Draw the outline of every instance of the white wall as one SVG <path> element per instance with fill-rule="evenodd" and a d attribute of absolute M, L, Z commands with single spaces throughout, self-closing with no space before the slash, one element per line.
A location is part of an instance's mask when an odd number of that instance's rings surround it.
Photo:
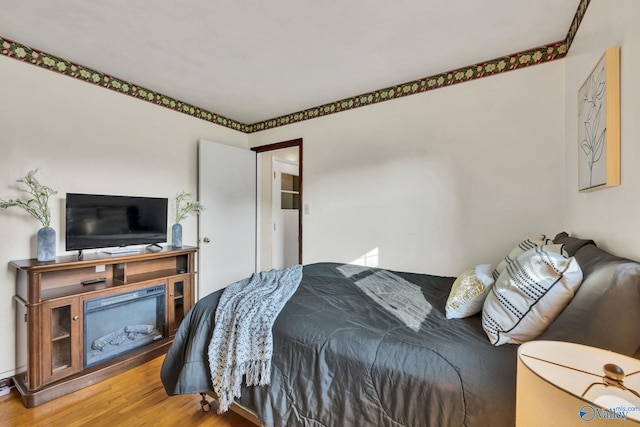
<path fill-rule="evenodd" d="M 537 233 L 558 233 L 562 224 L 562 199 L 564 195 L 564 63 L 558 61 L 546 64 L 282 127 L 249 135 L 250 147 L 302 137 L 304 146 L 304 204 L 309 204 L 310 213 L 303 218 L 303 263 L 326 261 L 350 262 L 370 253 L 369 262 L 390 269 L 456 276 L 464 269 L 485 262 L 493 263 L 506 254 L 520 238 Z"/>
<path fill-rule="evenodd" d="M 640 169 L 638 165 L 640 153 L 640 26 L 637 21 L 640 16 L 640 3 L 636 0 L 592 0 L 566 59 L 565 97 L 566 101 L 565 123 L 566 131 L 566 185 L 565 226 L 567 231 L 580 237 L 594 239 L 598 245 L 619 255 L 640 260 Z M 606 49 L 616 45 L 621 47 L 621 186 L 588 193 L 578 193 L 578 147 L 577 92 Z"/>
<path fill-rule="evenodd" d="M 10 187 L 30 170 L 39 168 L 37 179 L 59 191 L 51 200 L 52 225 L 58 232 L 58 254 L 64 253 L 64 197 L 67 192 L 168 197 L 170 201 L 169 225 L 174 220 L 172 203 L 174 195 L 182 190 L 197 193 L 197 139 L 202 138 L 247 148 L 247 135 L 64 76 L 1 56 L 0 57 L 0 198 L 14 198 L 20 194 Z M 15 328 L 13 303 L 15 272 L 8 264 L 10 260 L 36 258 L 35 235 L 40 223 L 18 210 L 8 210 L 0 214 L 0 266 L 0 325 L 0 379 L 12 375 L 15 368 L 14 355 Z M 184 221 L 184 244 L 195 245 L 197 241 L 197 218 L 191 217 Z"/>

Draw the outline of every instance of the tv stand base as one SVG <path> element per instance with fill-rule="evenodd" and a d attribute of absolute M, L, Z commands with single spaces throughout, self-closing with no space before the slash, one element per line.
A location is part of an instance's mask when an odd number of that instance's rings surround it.
<path fill-rule="evenodd" d="M 13 381 L 21 396 L 22 402 L 26 408 L 32 408 L 61 396 L 71 393 L 109 378 L 161 356 L 167 352 L 173 340 L 169 338 L 144 347 L 136 351 L 128 353 L 118 358 L 110 360 L 108 364 L 88 369 L 84 373 L 66 378 L 56 382 L 47 385 L 38 390 L 29 391 L 25 381 L 25 373 L 18 374 L 13 377 Z"/>

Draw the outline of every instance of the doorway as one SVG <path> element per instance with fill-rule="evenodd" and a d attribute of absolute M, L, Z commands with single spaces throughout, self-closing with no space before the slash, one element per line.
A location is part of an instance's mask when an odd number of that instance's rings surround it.
<path fill-rule="evenodd" d="M 271 269 L 281 269 L 295 265 L 299 262 L 298 245 L 299 234 L 298 223 L 300 207 L 299 176 L 299 161 L 285 159 L 273 156 L 271 160 L 271 224 Z M 283 150 L 295 149 L 297 159 L 297 149 L 293 148 Z"/>
<path fill-rule="evenodd" d="M 258 154 L 257 163 L 258 186 L 257 197 L 257 271 L 269 270 L 273 268 L 282 268 L 302 262 L 302 212 L 300 208 L 302 204 L 302 138 L 289 141 L 251 148 Z"/>

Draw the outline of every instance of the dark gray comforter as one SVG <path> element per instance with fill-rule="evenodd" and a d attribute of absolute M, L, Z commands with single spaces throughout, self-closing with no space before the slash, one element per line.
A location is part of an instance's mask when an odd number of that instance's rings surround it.
<path fill-rule="evenodd" d="M 444 307 L 454 278 L 395 272 L 378 269 L 331 263 L 305 265 L 301 284 L 278 317 L 274 326 L 274 351 L 270 386 L 243 388 L 240 403 L 254 411 L 265 426 L 510 426 L 515 424 L 515 390 L 516 346 L 493 347 L 481 327 L 481 316 L 450 320 L 445 318 Z M 203 298 L 195 305 L 181 325 L 162 367 L 161 377 L 168 395 L 212 391 L 207 352 L 220 291 Z"/>

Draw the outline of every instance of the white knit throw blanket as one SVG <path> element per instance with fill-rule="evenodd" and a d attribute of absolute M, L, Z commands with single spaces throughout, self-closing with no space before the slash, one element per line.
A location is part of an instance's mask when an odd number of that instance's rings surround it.
<path fill-rule="evenodd" d="M 223 291 L 215 315 L 215 326 L 208 350 L 209 361 L 213 387 L 218 397 L 219 414 L 227 411 L 235 397 L 240 397 L 242 377 L 246 376 L 246 385 L 266 385 L 270 383 L 271 359 L 273 352 L 272 328 L 277 316 L 298 287 L 302 278 L 302 265 L 298 265 L 281 270 L 275 270 L 253 274 L 251 278 L 233 283 Z"/>

